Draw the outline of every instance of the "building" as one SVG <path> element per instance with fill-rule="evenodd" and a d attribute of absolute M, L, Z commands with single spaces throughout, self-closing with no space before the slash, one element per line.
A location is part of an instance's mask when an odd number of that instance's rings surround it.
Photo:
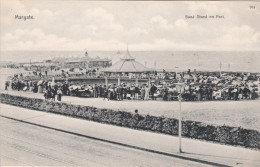
<path fill-rule="evenodd" d="M 98 57 L 94 58 L 89 57 L 87 52 L 86 52 L 84 57 L 80 57 L 64 58 L 59 58 L 59 61 L 61 65 L 61 68 L 106 68 L 111 66 L 112 64 L 112 63 L 111 59 L 106 58 L 102 58 Z"/>
<path fill-rule="evenodd" d="M 121 60 L 117 62 L 112 66 L 103 70 L 106 73 L 141 73 L 148 72 L 152 72 L 155 70 L 146 67 L 142 64 L 135 60 L 136 59 L 132 57 L 127 47 L 127 50 L 123 58 L 121 58 Z"/>

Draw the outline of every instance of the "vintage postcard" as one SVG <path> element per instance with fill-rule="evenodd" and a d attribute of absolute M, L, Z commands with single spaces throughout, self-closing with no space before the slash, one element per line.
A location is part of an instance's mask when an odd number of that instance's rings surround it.
<path fill-rule="evenodd" d="M 73 0 L 0 0 L 0 35 L 0 166 L 101 166 L 110 167 L 205 166 L 260 166 L 260 10 L 260 1 L 95 1 Z"/>

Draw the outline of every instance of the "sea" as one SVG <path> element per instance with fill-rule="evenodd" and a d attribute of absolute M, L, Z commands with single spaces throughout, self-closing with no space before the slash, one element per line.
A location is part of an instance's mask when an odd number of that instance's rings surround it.
<path fill-rule="evenodd" d="M 130 51 L 130 55 L 137 61 L 149 68 L 154 68 L 160 70 L 164 69 L 174 71 L 181 71 L 190 69 L 192 72 L 195 68 L 198 71 L 202 70 L 205 71 L 226 71 L 249 72 L 260 72 L 260 51 Z M 68 57 L 72 58 L 83 57 L 86 53 L 83 51 L 1 51 L 1 63 L 10 62 L 10 61 L 18 63 L 21 62 L 37 62 L 46 60 L 51 59 L 57 57 Z M 112 64 L 120 60 L 126 53 L 126 51 L 88 51 L 88 56 L 94 58 L 98 57 L 103 58 L 108 58 L 112 59 Z"/>

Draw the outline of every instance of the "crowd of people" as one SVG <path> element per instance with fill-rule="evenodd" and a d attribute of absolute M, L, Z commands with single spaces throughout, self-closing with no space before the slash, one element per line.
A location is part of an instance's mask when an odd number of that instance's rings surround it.
<path fill-rule="evenodd" d="M 186 73 L 174 73 L 164 72 L 160 74 L 152 74 L 146 83 L 137 83 L 125 82 L 117 84 L 87 84 L 84 82 L 61 82 L 63 83 L 45 80 L 35 81 L 29 80 L 22 80 L 22 75 L 13 77 L 11 82 L 7 82 L 5 87 L 7 90 L 10 84 L 11 89 L 43 93 L 46 99 L 51 99 L 55 100 L 55 96 L 57 95 L 59 101 L 62 95 L 69 95 L 83 97 L 103 98 L 110 100 L 150 100 L 148 99 L 156 100 L 160 99 L 166 101 L 177 100 L 178 96 L 180 92 L 175 83 L 181 82 L 185 83 L 185 87 L 181 90 L 182 98 L 186 101 L 223 100 L 258 99 L 260 81 L 259 83 L 259 76 L 249 74 L 237 73 L 229 73 L 231 74 L 223 73 L 220 77 L 219 73 L 206 73 L 208 72 L 200 73 L 191 73 L 189 69 Z"/>

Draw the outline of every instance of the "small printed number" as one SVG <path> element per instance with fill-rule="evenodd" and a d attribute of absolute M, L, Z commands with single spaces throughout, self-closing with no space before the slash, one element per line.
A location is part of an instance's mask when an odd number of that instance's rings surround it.
<path fill-rule="evenodd" d="M 249 9 L 255 9 L 255 6 L 249 6 Z"/>

